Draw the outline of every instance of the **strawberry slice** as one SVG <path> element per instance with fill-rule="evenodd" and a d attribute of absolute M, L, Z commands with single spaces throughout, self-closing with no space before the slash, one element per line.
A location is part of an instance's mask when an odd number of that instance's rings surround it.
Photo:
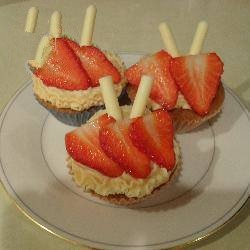
<path fill-rule="evenodd" d="M 107 155 L 109 157 L 121 166 L 125 171 L 131 175 L 136 178 L 146 178 L 150 174 L 151 170 L 150 163 L 150 159 L 144 154 L 139 151 L 133 144 L 130 138 L 129 133 L 129 129 L 130 120 L 124 120 L 120 122 L 113 123 L 100 129 L 99 136 L 100 143 L 103 150 Z"/>
<path fill-rule="evenodd" d="M 111 75 L 114 83 L 118 83 L 121 81 L 121 77 L 120 73 L 117 69 L 107 58 L 103 52 L 97 48 L 93 46 L 84 46 L 80 47 L 77 43 L 69 39 L 65 38 L 64 38 L 72 49 L 73 49 L 76 54 L 80 59 L 83 67 L 85 69 L 89 76 L 92 82 L 92 87 L 99 86 L 99 79 L 102 77 L 106 76 Z"/>
<path fill-rule="evenodd" d="M 116 163 L 106 156 L 106 155 L 102 150 L 100 146 L 99 139 L 99 128 L 115 121 L 113 118 L 104 115 L 93 121 L 89 123 L 66 134 L 65 139 L 66 150 L 72 158 L 76 161 L 80 163 L 96 170 L 107 176 L 111 177 L 115 177 L 120 176 L 124 172 L 122 168 Z"/>
<path fill-rule="evenodd" d="M 164 110 L 160 109 L 149 114 L 143 117 L 135 118 L 130 125 L 130 137 L 133 143 L 139 150 L 147 155 L 150 159 L 161 167 L 164 167 L 168 170 L 172 170 L 175 165 L 175 155 L 173 141 L 174 135 L 174 131 L 172 121 L 170 115 Z"/>
<path fill-rule="evenodd" d="M 178 95 L 178 90 L 173 78 L 170 73 L 169 68 L 170 62 L 172 58 L 168 53 L 162 50 L 152 55 L 142 58 L 138 63 L 133 65 L 125 71 L 125 75 L 131 85 L 138 87 L 140 82 L 141 76 L 144 74 L 151 75 L 154 79 L 154 80 L 150 96 L 153 100 L 164 107 L 169 110 L 174 108 L 176 104 Z"/>
<path fill-rule="evenodd" d="M 202 116 L 207 114 L 209 112 L 210 106 L 216 94 L 218 87 L 220 83 L 221 75 L 223 72 L 223 64 L 221 60 L 216 53 L 210 53 L 208 54 L 193 55 L 174 58 L 171 62 L 170 70 L 173 76 L 182 93 L 189 104 L 195 112 Z"/>
<path fill-rule="evenodd" d="M 52 49 L 47 60 L 42 67 L 34 71 L 35 75 L 42 80 L 45 85 L 62 89 L 69 90 L 84 90 L 90 87 L 90 80 L 87 74 L 83 68 L 82 69 L 81 63 L 68 44 L 61 38 L 53 39 L 50 42 Z"/>

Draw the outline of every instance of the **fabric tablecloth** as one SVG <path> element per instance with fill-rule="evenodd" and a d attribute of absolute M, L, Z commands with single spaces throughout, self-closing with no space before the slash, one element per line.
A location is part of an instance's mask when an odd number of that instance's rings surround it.
<path fill-rule="evenodd" d="M 82 28 L 82 24 L 86 7 L 94 2 L 98 10 L 94 35 L 94 43 L 104 49 L 118 52 L 141 53 L 148 54 L 163 48 L 163 45 L 157 27 L 161 21 L 166 21 L 170 24 L 177 42 L 178 49 L 184 54 L 188 52 L 197 23 L 201 20 L 207 20 L 209 24 L 209 31 L 204 46 L 204 51 L 216 51 L 224 61 L 224 67 L 223 82 L 234 90 L 249 109 L 250 105 L 250 72 L 249 68 L 250 62 L 250 2 L 246 0 L 237 1 L 231 0 L 214 0 L 208 1 L 182 0 L 178 1 L 150 0 L 126 0 L 107 1 L 97 0 L 91 1 L 43 0 L 39 1 L 9 0 L 0 0 L 0 111 L 4 108 L 10 98 L 30 77 L 24 66 L 26 61 L 34 57 L 37 45 L 42 35 L 48 33 L 50 16 L 55 9 L 63 13 L 63 29 L 64 33 L 79 40 Z M 78 246 L 57 237 L 40 228 L 19 211 L 14 202 L 0 184 L 0 249 L 17 249 L 21 250 L 38 249 L 88 249 L 83 246 Z M 192 249 L 201 249 L 205 250 L 212 249 L 249 249 L 250 243 L 250 220 L 249 213 L 250 204 L 249 200 L 236 216 L 224 227 L 208 238 L 185 248 Z M 40 11 L 36 33 L 32 34 L 23 32 L 27 9 L 32 6 L 37 6 Z"/>

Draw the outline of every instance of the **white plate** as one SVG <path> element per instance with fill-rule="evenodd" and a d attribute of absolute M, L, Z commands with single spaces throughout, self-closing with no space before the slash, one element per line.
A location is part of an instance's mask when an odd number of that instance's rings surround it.
<path fill-rule="evenodd" d="M 110 205 L 85 193 L 73 183 L 67 169 L 65 160 L 66 156 L 64 145 L 64 134 L 74 128 L 60 123 L 36 102 L 33 96 L 31 84 L 27 84 L 14 96 L 1 115 L 0 134 L 0 177 L 5 188 L 25 214 L 42 227 L 64 238 L 90 246 L 108 249 L 151 249 L 171 247 L 199 239 L 209 234 L 225 223 L 240 209 L 247 199 L 250 193 L 249 182 L 249 153 L 250 143 L 249 114 L 234 94 L 227 87 L 224 107 L 222 113 L 216 120 L 191 133 L 177 136 L 181 146 L 183 162 L 182 169 L 178 178 L 145 201 L 129 208 Z M 123 55 L 125 62 L 131 64 L 137 60 L 139 56 Z"/>

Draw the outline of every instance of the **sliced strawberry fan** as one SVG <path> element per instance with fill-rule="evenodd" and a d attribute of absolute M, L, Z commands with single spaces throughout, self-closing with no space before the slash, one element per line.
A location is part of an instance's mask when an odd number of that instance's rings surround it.
<path fill-rule="evenodd" d="M 65 135 L 65 142 L 67 151 L 74 160 L 80 163 L 96 170 L 109 177 L 115 177 L 120 176 L 124 171 L 135 178 L 147 178 L 151 172 L 153 162 L 166 169 L 172 171 L 176 164 L 173 140 L 174 140 L 174 134 L 172 122 L 167 112 L 163 110 L 158 110 L 145 116 L 130 120 L 124 120 L 116 122 L 114 119 L 105 115 Z"/>
<path fill-rule="evenodd" d="M 172 58 L 166 51 L 162 50 L 154 54 L 143 58 L 137 63 L 128 68 L 125 74 L 130 84 L 130 95 L 133 99 L 133 94 L 139 85 L 142 74 L 147 74 L 154 77 L 154 81 L 150 96 L 152 100 L 169 110 L 173 110 L 176 105 L 179 89 L 191 107 L 195 112 L 201 116 L 206 115 L 209 111 L 212 102 L 216 95 L 223 71 L 223 63 L 216 53 L 185 56 L 174 58 Z"/>
<path fill-rule="evenodd" d="M 51 87 L 56 87 L 61 89 L 70 90 L 85 90 L 91 86 L 91 81 L 83 67 L 82 69 L 81 63 L 79 59 L 75 54 L 68 44 L 61 38 L 51 39 L 50 43 L 52 50 L 47 60 L 42 67 L 35 70 L 34 74 L 43 81 L 44 84 Z"/>
<path fill-rule="evenodd" d="M 52 50 L 48 58 L 43 66 L 35 70 L 35 75 L 41 79 L 45 85 L 67 90 L 84 90 L 93 87 L 99 86 L 99 79 L 104 76 L 111 75 L 115 84 L 119 83 L 121 80 L 121 75 L 117 68 L 110 62 L 101 50 L 93 46 L 84 46 L 80 47 L 75 41 L 65 38 L 50 39 L 50 43 Z"/>

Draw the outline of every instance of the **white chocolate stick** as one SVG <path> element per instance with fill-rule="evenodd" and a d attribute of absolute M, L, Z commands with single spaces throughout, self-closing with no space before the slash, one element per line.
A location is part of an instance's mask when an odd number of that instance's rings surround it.
<path fill-rule="evenodd" d="M 26 22 L 24 30 L 26 32 L 33 33 L 35 30 L 37 21 L 38 13 L 38 8 L 36 7 L 31 7 L 28 11 L 26 19 Z"/>
<path fill-rule="evenodd" d="M 193 40 L 190 50 L 189 54 L 192 55 L 196 55 L 200 53 L 202 49 L 202 48 L 205 38 L 208 29 L 208 25 L 206 21 L 202 21 L 198 23 L 197 29 L 194 37 Z"/>
<path fill-rule="evenodd" d="M 90 5 L 86 10 L 83 27 L 81 37 L 80 44 L 81 46 L 85 45 L 87 46 L 92 44 L 92 38 L 94 29 L 96 14 L 97 10 L 95 6 L 94 5 Z"/>
<path fill-rule="evenodd" d="M 57 38 L 61 37 L 62 33 L 62 26 L 61 22 L 62 16 L 60 12 L 58 11 L 54 11 L 52 15 L 51 14 L 50 25 L 50 35 L 53 37 Z"/>
<path fill-rule="evenodd" d="M 42 57 L 45 46 L 46 48 L 49 44 L 49 39 L 47 35 L 44 35 L 41 39 L 40 41 L 36 52 L 35 61 L 38 66 L 39 67 L 43 65 L 41 65 L 42 63 Z"/>
<path fill-rule="evenodd" d="M 158 28 L 160 32 L 163 42 L 168 52 L 174 57 L 178 57 L 179 55 L 179 53 L 175 42 L 174 37 L 173 37 L 169 27 L 165 22 L 163 22 L 159 24 Z"/>
<path fill-rule="evenodd" d="M 115 89 L 114 91 L 114 86 L 112 78 L 112 76 L 106 76 L 99 79 L 100 86 L 106 109 L 108 115 L 111 116 L 117 120 L 122 120 L 122 115 L 121 111 L 116 94 Z"/>
<path fill-rule="evenodd" d="M 143 75 L 140 82 L 136 95 L 132 108 L 130 115 L 131 120 L 133 118 L 139 117 L 143 115 L 148 101 L 148 97 L 149 97 L 153 82 L 153 78 L 149 76 L 145 75 Z"/>

